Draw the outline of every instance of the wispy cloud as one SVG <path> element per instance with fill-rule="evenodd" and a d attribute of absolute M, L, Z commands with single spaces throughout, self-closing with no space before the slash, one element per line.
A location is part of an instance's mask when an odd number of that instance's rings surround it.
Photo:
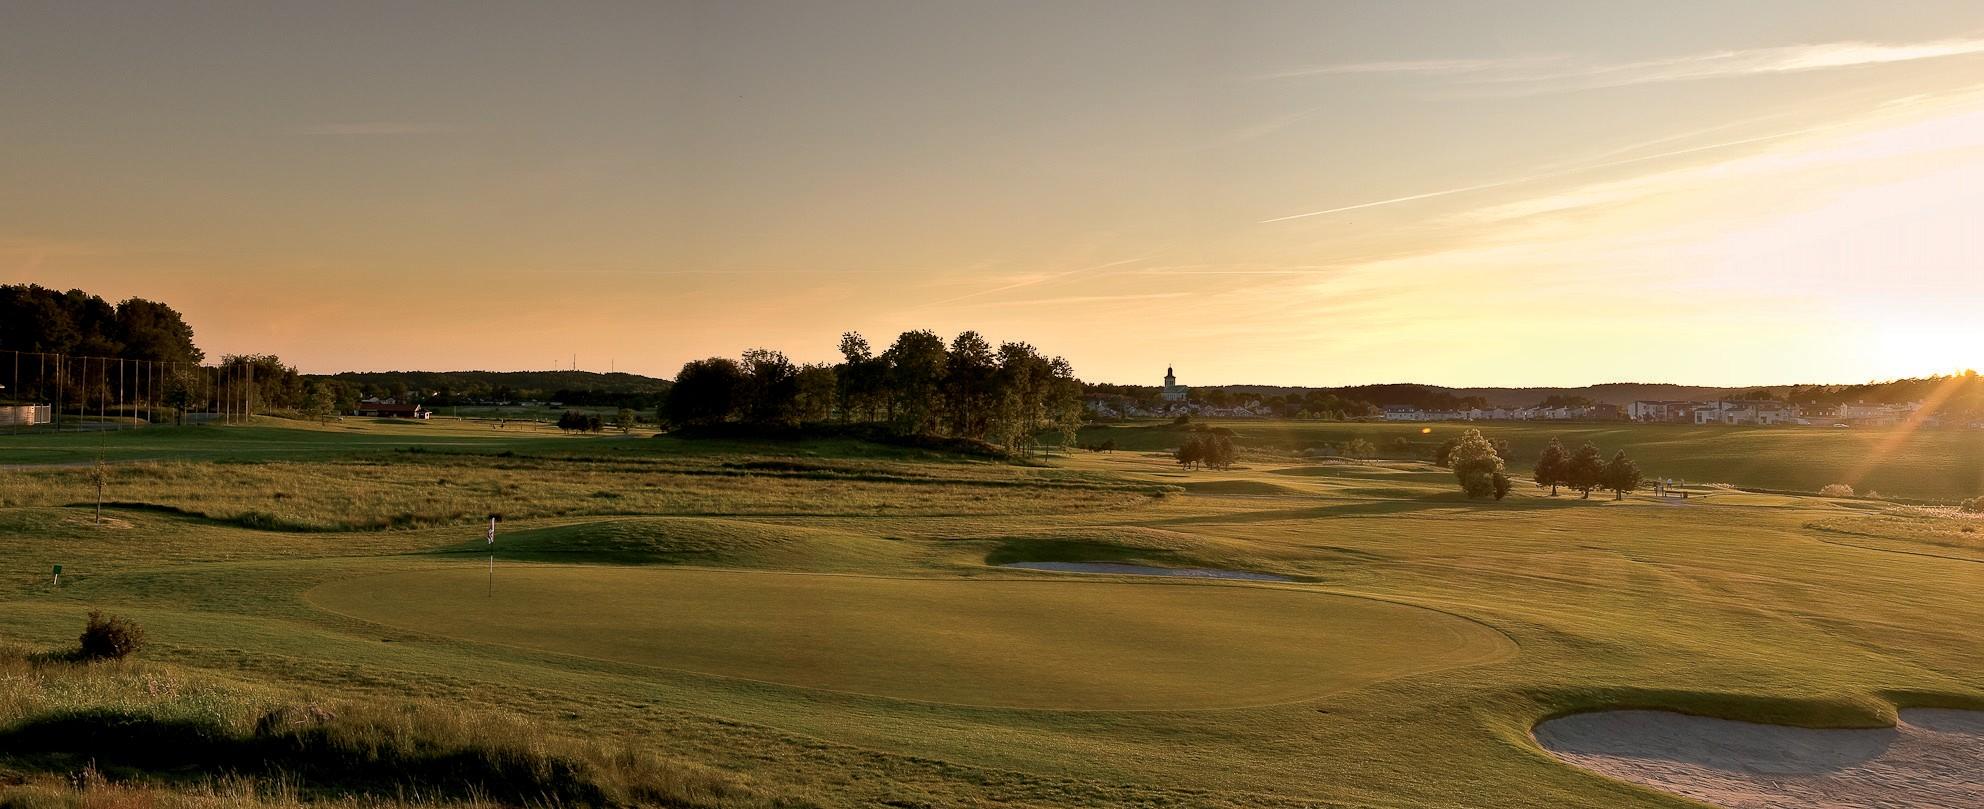
<path fill-rule="evenodd" d="M 1497 181 L 1341 206 L 1261 220 L 1260 225 L 1327 215 L 1515 185 L 1580 173 L 1772 141 L 1819 132 L 1842 125 L 1836 124 L 1803 128 L 1625 158 L 1589 162 Z"/>
<path fill-rule="evenodd" d="M 1883 43 L 1851 41 L 1715 51 L 1668 58 L 1607 63 L 1562 56 L 1526 56 L 1480 59 L 1441 59 L 1363 62 L 1307 67 L 1270 74 L 1269 78 L 1362 74 L 1396 74 L 1452 77 L 1460 83 L 1500 88 L 1513 93 L 1535 93 L 1825 70 L 1984 54 L 1984 36 L 1905 43 Z"/>
<path fill-rule="evenodd" d="M 1533 56 L 1510 58 L 1401 60 L 1380 61 L 1314 66 L 1294 69 L 1267 74 L 1262 79 L 1296 78 L 1323 75 L 1400 73 L 1405 74 L 1452 75 L 1504 70 L 1522 66 L 1536 66 L 1558 61 L 1564 57 L 1552 56 Z"/>
<path fill-rule="evenodd" d="M 944 305 L 1068 279 L 1100 271 L 1150 260 L 1153 256 L 1144 256 L 1135 258 L 1126 259 L 1059 272 L 1033 276 L 992 288 L 980 290 L 924 304 L 925 307 Z"/>
<path fill-rule="evenodd" d="M 366 122 L 339 122 L 310 125 L 296 128 L 293 132 L 300 135 L 317 136 L 397 136 L 431 134 L 451 131 L 452 127 L 436 123 L 419 122 L 370 121 Z"/>

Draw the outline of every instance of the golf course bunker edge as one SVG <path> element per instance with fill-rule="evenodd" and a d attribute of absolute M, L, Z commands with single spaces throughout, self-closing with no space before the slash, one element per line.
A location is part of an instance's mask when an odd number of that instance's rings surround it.
<path fill-rule="evenodd" d="M 1517 651 L 1512 640 L 1483 624 L 1417 606 L 1311 590 L 1209 581 L 907 578 L 704 569 L 533 564 L 498 567 L 492 592 L 484 565 L 462 564 L 338 580 L 311 589 L 305 599 L 322 610 L 403 630 L 695 674 L 898 699 L 982 707 L 1079 710 L 1187 710 L 1285 704 L 1406 676 L 1505 659 Z"/>
<path fill-rule="evenodd" d="M 1984 806 L 1984 710 L 1902 709 L 1895 728 L 1814 729 L 1700 717 L 1665 711 L 1617 710 L 1574 714 L 1540 722 L 1532 731 L 1538 745 L 1564 762 L 1615 779 L 1729 809 L 1778 809 L 1782 807 L 1921 807 Z"/>

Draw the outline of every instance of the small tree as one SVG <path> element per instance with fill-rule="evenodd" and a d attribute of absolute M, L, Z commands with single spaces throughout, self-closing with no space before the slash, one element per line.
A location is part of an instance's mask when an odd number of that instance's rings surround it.
<path fill-rule="evenodd" d="M 1220 432 L 1209 432 L 1198 439 L 1203 446 L 1201 453 L 1202 463 L 1206 466 L 1217 469 L 1229 469 L 1236 458 L 1236 451 L 1230 435 Z"/>
<path fill-rule="evenodd" d="M 312 384 L 304 404 L 305 415 L 324 423 L 328 423 L 337 414 L 337 403 L 333 392 L 326 386 L 322 384 Z"/>
<path fill-rule="evenodd" d="M 1569 457 L 1560 441 L 1554 437 L 1539 457 L 1534 467 L 1534 480 L 1540 486 L 1550 486 L 1550 496 L 1558 496 L 1557 486 L 1567 481 L 1565 479 Z"/>
<path fill-rule="evenodd" d="M 629 408 L 622 407 L 617 411 L 612 424 L 622 430 L 623 434 L 630 433 L 637 422 L 635 412 Z"/>
<path fill-rule="evenodd" d="M 1435 450 L 1434 463 L 1443 468 L 1451 468 L 1454 454 L 1460 444 L 1460 438 L 1449 438 Z"/>
<path fill-rule="evenodd" d="M 1205 448 L 1198 436 L 1190 438 L 1174 452 L 1174 458 L 1181 466 L 1190 469 L 1203 462 L 1204 458 Z"/>
<path fill-rule="evenodd" d="M 107 485 L 109 474 L 100 452 L 95 458 L 90 470 L 89 477 L 95 491 L 95 522 L 101 525 L 105 486 Z"/>
<path fill-rule="evenodd" d="M 1470 499 L 1491 496 L 1498 500 L 1506 496 L 1510 488 L 1503 460 L 1497 455 L 1493 445 L 1482 436 L 1479 430 L 1470 428 L 1459 438 L 1451 459 L 1452 468 L 1461 487 Z"/>
<path fill-rule="evenodd" d="M 79 637 L 78 657 L 85 660 L 109 660 L 122 659 L 137 651 L 144 645 L 145 635 L 141 627 L 127 619 L 117 616 L 106 616 L 99 611 L 93 610 L 89 613 L 85 629 Z"/>
<path fill-rule="evenodd" d="M 1605 464 L 1599 449 L 1588 441 L 1570 458 L 1564 468 L 1563 481 L 1564 485 L 1580 492 L 1583 499 L 1588 499 L 1591 491 L 1600 486 Z"/>
<path fill-rule="evenodd" d="M 1369 458 L 1375 456 L 1377 449 L 1373 443 L 1363 438 L 1354 438 L 1345 445 L 1344 453 L 1347 457 L 1358 458 Z"/>
<path fill-rule="evenodd" d="M 1615 500 L 1621 500 L 1626 492 L 1636 490 L 1642 483 L 1643 477 L 1636 464 L 1627 457 L 1625 451 L 1621 450 L 1601 469 L 1601 487 L 1615 492 Z"/>

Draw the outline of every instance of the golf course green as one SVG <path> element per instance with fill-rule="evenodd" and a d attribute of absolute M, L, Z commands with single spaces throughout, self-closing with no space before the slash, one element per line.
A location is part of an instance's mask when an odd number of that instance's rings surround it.
<path fill-rule="evenodd" d="M 993 707 L 1101 710 L 1183 710 L 1271 704 L 1299 700 L 1416 673 L 1497 659 L 1513 652 L 1513 644 L 1484 626 L 1427 609 L 1299 589 L 1200 583 L 1099 582 L 1046 579 L 933 579 L 587 566 L 503 565 L 491 586 L 482 565 L 465 565 L 349 579 L 317 587 L 306 595 L 312 604 L 337 613 L 425 633 L 713 675 L 913 700 Z"/>

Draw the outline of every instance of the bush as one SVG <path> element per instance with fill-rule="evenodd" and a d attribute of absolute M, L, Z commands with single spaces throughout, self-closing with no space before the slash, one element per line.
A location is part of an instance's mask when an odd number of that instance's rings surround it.
<path fill-rule="evenodd" d="M 597 432 L 601 431 L 604 425 L 602 420 L 598 415 L 568 410 L 560 416 L 556 424 L 559 429 L 568 431 Z"/>
<path fill-rule="evenodd" d="M 1973 513 L 1984 513 L 1984 496 L 1980 496 L 1963 501 L 1959 506 L 1959 509 L 1964 512 Z"/>
<path fill-rule="evenodd" d="M 94 610 L 89 613 L 85 629 L 79 639 L 78 658 L 85 660 L 111 660 L 122 659 L 139 650 L 144 645 L 145 633 L 137 624 L 119 616 L 106 616 Z"/>
<path fill-rule="evenodd" d="M 1826 497 L 1855 497 L 1855 491 L 1852 486 L 1842 483 L 1827 484 L 1820 490 L 1819 495 Z"/>

